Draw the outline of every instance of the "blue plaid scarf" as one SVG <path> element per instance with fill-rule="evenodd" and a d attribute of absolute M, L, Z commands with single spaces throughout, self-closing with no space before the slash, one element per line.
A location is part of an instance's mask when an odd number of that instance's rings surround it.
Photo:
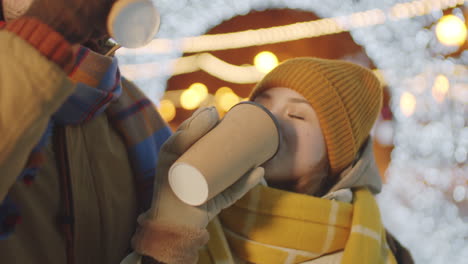
<path fill-rule="evenodd" d="M 121 78 L 116 58 L 106 57 L 93 52 L 83 47 L 77 50 L 75 66 L 69 77 L 76 83 L 76 90 L 52 117 L 45 132 L 31 153 L 28 161 L 18 180 L 30 185 L 45 160 L 42 151 L 43 147 L 47 144 L 51 136 L 54 125 L 77 125 L 86 123 L 105 111 L 111 123 L 121 137 L 127 149 L 130 162 L 133 172 L 137 189 L 140 210 L 145 212 L 150 206 L 153 189 L 153 184 L 160 147 L 170 135 L 171 131 L 167 125 L 161 118 L 152 102 L 126 80 Z M 0 239 L 4 239 L 14 231 L 14 226 L 20 222 L 20 216 L 19 211 L 8 196 L 0 205 Z"/>

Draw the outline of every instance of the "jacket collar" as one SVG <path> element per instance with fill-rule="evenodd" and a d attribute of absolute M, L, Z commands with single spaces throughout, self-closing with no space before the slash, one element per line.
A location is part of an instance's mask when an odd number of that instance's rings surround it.
<path fill-rule="evenodd" d="M 366 142 L 359 155 L 355 162 L 352 164 L 341 173 L 340 173 L 338 182 L 332 187 L 329 193 L 335 192 L 342 189 L 345 189 L 361 187 L 367 187 L 374 195 L 380 192 L 382 187 L 382 183 L 380 175 L 374 159 L 373 146 L 371 138 L 369 138 Z"/>

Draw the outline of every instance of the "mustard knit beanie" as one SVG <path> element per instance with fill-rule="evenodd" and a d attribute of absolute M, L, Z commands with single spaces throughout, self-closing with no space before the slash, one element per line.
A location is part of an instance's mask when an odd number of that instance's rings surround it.
<path fill-rule="evenodd" d="M 338 174 L 352 163 L 361 147 L 368 137 L 371 129 L 380 111 L 382 100 L 382 88 L 376 76 L 368 69 L 350 62 L 305 57 L 287 60 L 268 73 L 256 86 L 253 90 L 250 97 L 252 100 L 260 93 L 270 88 L 279 87 L 289 88 L 298 92 L 310 102 L 317 115 L 325 138 L 332 176 Z"/>

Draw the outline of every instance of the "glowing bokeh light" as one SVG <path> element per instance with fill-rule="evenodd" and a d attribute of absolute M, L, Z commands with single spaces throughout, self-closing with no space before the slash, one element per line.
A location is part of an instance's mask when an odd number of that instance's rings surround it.
<path fill-rule="evenodd" d="M 221 110 L 225 112 L 229 111 L 231 107 L 240 102 L 240 98 L 235 94 L 231 88 L 227 87 L 221 87 L 216 91 L 215 96 L 215 102 L 217 107 Z"/>
<path fill-rule="evenodd" d="M 278 65 L 278 59 L 276 55 L 271 52 L 267 51 L 262 51 L 255 56 L 254 60 L 254 64 L 258 71 L 262 72 L 263 73 L 267 73 L 269 72 Z"/>
<path fill-rule="evenodd" d="M 220 103 L 219 105 L 222 110 L 226 112 L 230 110 L 233 106 L 240 102 L 240 98 L 234 93 L 224 93 L 220 98 Z"/>
<path fill-rule="evenodd" d="M 447 77 L 443 75 L 438 75 L 435 80 L 432 90 L 432 95 L 436 101 L 440 103 L 443 102 L 448 92 L 450 85 L 449 81 Z"/>
<path fill-rule="evenodd" d="M 466 40 L 467 36 L 467 28 L 465 24 L 461 19 L 454 15 L 446 15 L 441 18 L 438 23 L 436 27 L 436 35 L 438 39 L 442 44 L 450 46 L 459 46 L 463 44 Z"/>
<path fill-rule="evenodd" d="M 169 122 L 173 120 L 175 118 L 176 114 L 176 110 L 175 106 L 172 101 L 165 99 L 161 101 L 160 102 L 158 107 L 159 113 L 160 113 L 162 118 L 167 122 Z"/>
<path fill-rule="evenodd" d="M 196 82 L 198 83 L 193 83 L 189 88 L 189 90 L 194 90 L 198 95 L 201 103 L 202 102 L 206 99 L 206 98 L 208 95 L 208 88 L 202 83 L 200 83 Z"/>
<path fill-rule="evenodd" d="M 188 90 L 183 91 L 181 95 L 180 100 L 181 105 L 184 109 L 191 110 L 195 109 L 200 105 L 201 99 L 199 95 L 196 91 L 191 89 L 186 89 Z"/>
<path fill-rule="evenodd" d="M 403 114 L 408 117 L 412 115 L 414 113 L 416 106 L 416 98 L 411 93 L 407 92 L 404 92 L 400 99 L 400 108 Z"/>
<path fill-rule="evenodd" d="M 184 109 L 191 110 L 198 108 L 203 101 L 207 98 L 208 94 L 208 90 L 206 86 L 204 84 L 200 83 L 193 83 L 189 88 L 183 91 L 181 95 L 180 100 L 181 105 Z"/>
<path fill-rule="evenodd" d="M 224 94 L 233 93 L 232 89 L 228 87 L 222 87 L 218 89 L 215 94 L 215 101 L 218 106 L 220 104 L 220 100 L 221 98 Z"/>

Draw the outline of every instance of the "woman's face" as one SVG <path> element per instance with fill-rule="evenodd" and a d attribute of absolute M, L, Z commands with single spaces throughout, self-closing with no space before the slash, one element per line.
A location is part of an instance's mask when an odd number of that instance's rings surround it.
<path fill-rule="evenodd" d="M 267 90 L 257 96 L 254 101 L 264 106 L 271 111 L 273 115 L 277 118 L 281 132 L 280 146 L 278 152 L 273 158 L 263 165 L 265 169 L 265 178 L 270 186 L 297 192 L 312 194 L 316 194 L 322 185 L 323 181 L 327 175 L 328 167 L 328 163 L 326 145 L 316 113 L 308 101 L 300 94 L 292 89 L 281 87 L 275 87 Z"/>

